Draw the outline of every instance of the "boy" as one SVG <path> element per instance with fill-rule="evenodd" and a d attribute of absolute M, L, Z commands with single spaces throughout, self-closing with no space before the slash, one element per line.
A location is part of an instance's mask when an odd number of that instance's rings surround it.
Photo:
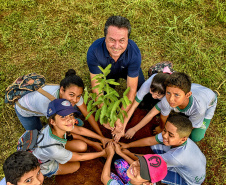
<path fill-rule="evenodd" d="M 162 124 L 156 128 L 155 132 L 160 133 L 164 127 L 167 118 L 172 110 L 176 112 L 180 112 L 186 115 L 192 123 L 193 129 L 190 138 L 195 142 L 197 142 L 204 138 L 205 133 L 207 129 L 214 114 L 216 108 L 217 102 L 217 95 L 210 89 L 195 83 L 191 84 L 191 80 L 189 76 L 184 73 L 176 72 L 169 76 L 169 77 L 166 81 L 166 96 L 158 103 L 155 106 L 147 115 L 147 116 L 142 119 L 140 123 L 139 123 L 134 127 L 127 131 L 126 136 L 127 138 L 131 138 L 136 132 L 144 126 L 156 115 L 161 112 L 160 116 Z"/>
<path fill-rule="evenodd" d="M 5 161 L 3 165 L 3 168 L 5 176 L 6 184 L 9 185 L 24 185 L 28 184 L 35 185 L 39 185 L 43 184 L 44 179 L 43 175 L 40 170 L 40 163 L 39 163 L 37 158 L 32 154 L 28 152 L 24 151 L 17 151 L 8 157 Z"/>
<path fill-rule="evenodd" d="M 131 184 L 135 185 L 139 184 L 148 185 L 154 185 L 152 184 L 161 180 L 166 176 L 167 172 L 167 167 L 166 163 L 162 158 L 161 156 L 154 154 L 149 154 L 141 156 L 137 156 L 137 158 L 135 161 L 123 152 L 121 150 L 119 144 L 115 143 L 114 142 L 115 147 L 114 147 L 112 142 L 107 144 L 108 145 L 106 149 L 105 148 L 107 155 L 107 160 L 103 169 L 101 177 L 102 182 L 106 185 L 119 185 L 118 181 L 111 178 L 110 171 L 111 163 L 115 152 L 127 161 L 130 165 L 126 172 L 128 177 L 131 180 L 126 184 L 131 185 Z"/>
<path fill-rule="evenodd" d="M 160 155 L 166 161 L 168 169 L 167 175 L 161 182 L 168 184 L 191 184 L 196 185 L 200 184 L 204 181 L 205 177 L 206 169 L 206 159 L 204 155 L 200 150 L 196 144 L 189 138 L 188 138 L 192 130 L 192 124 L 190 120 L 184 116 L 180 115 L 173 115 L 168 117 L 164 130 L 159 134 L 155 136 L 149 137 L 132 142 L 127 144 L 121 143 L 123 149 L 124 148 L 150 146 L 154 152 Z"/>
<path fill-rule="evenodd" d="M 42 141 L 37 146 L 53 145 L 45 148 L 36 148 L 33 153 L 38 159 L 42 162 L 41 167 L 43 175 L 50 177 L 53 175 L 60 175 L 65 174 L 72 173 L 76 171 L 81 167 L 79 161 L 91 160 L 95 158 L 105 156 L 105 149 L 99 152 L 89 153 L 81 153 L 87 151 L 87 146 L 85 142 L 74 138 L 79 134 L 97 139 L 99 139 L 104 145 L 107 139 L 85 128 L 81 127 L 75 126 L 75 121 L 74 114 L 76 111 L 69 101 L 65 99 L 56 99 L 49 103 L 47 114 L 49 118 L 49 125 L 42 130 L 44 137 Z M 69 130 L 73 137 L 72 141 L 67 141 L 66 134 Z"/>

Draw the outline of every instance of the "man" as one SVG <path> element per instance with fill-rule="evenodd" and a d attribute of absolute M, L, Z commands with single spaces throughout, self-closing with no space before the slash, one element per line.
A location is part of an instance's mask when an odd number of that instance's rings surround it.
<path fill-rule="evenodd" d="M 112 64 L 111 71 L 107 78 L 110 79 L 115 79 L 116 81 L 120 78 L 123 78 L 127 80 L 127 87 L 130 87 L 130 91 L 127 95 L 130 101 L 133 102 L 136 94 L 137 88 L 139 88 L 145 80 L 142 71 L 140 67 L 141 63 L 141 54 L 139 49 L 135 43 L 128 38 L 131 32 L 131 26 L 129 20 L 123 17 L 119 16 L 112 16 L 106 21 L 104 31 L 105 37 L 96 40 L 90 47 L 87 54 L 87 61 L 90 73 L 91 83 L 92 87 L 97 86 L 97 81 L 95 80 L 92 81 L 92 78 L 101 73 L 100 68 L 99 70 L 98 66 L 105 68 L 110 64 Z M 93 89 L 93 93 L 99 94 L 98 89 Z M 127 106 L 126 110 L 127 112 L 131 106 Z"/>

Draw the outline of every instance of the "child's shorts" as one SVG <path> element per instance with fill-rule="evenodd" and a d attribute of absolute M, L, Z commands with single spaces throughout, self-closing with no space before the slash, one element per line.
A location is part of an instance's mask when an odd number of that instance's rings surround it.
<path fill-rule="evenodd" d="M 55 175 L 59 168 L 59 163 L 57 161 L 53 160 L 52 161 L 42 164 L 41 165 L 41 171 L 44 176 L 51 177 L 53 175 Z"/>

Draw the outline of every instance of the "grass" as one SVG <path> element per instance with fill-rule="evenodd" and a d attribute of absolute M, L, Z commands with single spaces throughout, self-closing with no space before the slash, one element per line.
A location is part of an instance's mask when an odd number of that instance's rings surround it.
<path fill-rule="evenodd" d="M 125 0 L 121 1 L 87 0 L 49 0 L 0 0 L 0 32 L 1 36 L 0 49 L 1 60 L 0 65 L 0 119 L 1 125 L 0 136 L 0 165 L 14 151 L 19 137 L 25 131 L 17 118 L 13 107 L 4 104 L 4 92 L 7 86 L 13 82 L 18 76 L 31 72 L 43 74 L 49 83 L 59 83 L 68 68 L 74 68 L 84 81 L 85 85 L 90 88 L 89 74 L 86 59 L 86 53 L 90 45 L 98 38 L 103 37 L 103 30 L 106 19 L 112 15 L 121 15 L 126 17 L 130 20 L 132 27 L 131 39 L 136 42 L 142 53 L 142 69 L 147 79 L 148 68 L 153 64 L 165 60 L 173 61 L 175 70 L 185 72 L 191 76 L 193 81 L 213 89 L 217 89 L 221 94 L 218 100 L 218 105 L 213 119 L 204 139 L 198 144 L 207 158 L 207 176 L 204 184 L 226 184 L 225 158 L 226 88 L 226 74 L 225 53 L 226 47 L 225 30 L 226 18 L 225 11 L 226 3 L 222 0 Z M 0 177 L 3 177 L 2 167 L 0 167 Z"/>

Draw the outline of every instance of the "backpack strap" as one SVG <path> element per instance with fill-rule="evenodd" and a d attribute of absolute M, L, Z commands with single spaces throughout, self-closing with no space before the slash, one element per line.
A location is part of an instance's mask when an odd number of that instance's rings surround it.
<path fill-rule="evenodd" d="M 46 97 L 50 100 L 52 101 L 57 98 L 55 98 L 55 97 L 46 91 L 41 88 L 40 87 L 37 91 Z M 33 113 L 38 114 L 42 114 L 42 113 L 30 110 L 22 106 L 18 101 L 18 100 L 14 103 L 16 103 L 16 105 L 20 107 L 20 108 Z M 47 85 L 57 85 L 55 84 L 44 84 Z"/>

